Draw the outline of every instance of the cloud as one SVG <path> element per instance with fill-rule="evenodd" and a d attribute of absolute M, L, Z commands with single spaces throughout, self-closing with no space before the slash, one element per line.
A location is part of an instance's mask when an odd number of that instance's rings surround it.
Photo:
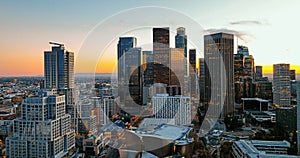
<path fill-rule="evenodd" d="M 210 34 L 222 32 L 226 33 L 233 34 L 237 37 L 242 40 L 246 43 L 248 43 L 253 36 L 253 35 L 247 32 L 239 31 L 225 28 L 215 29 L 217 28 L 213 28 L 205 30 L 206 33 Z"/>
<path fill-rule="evenodd" d="M 266 22 L 264 22 L 256 20 L 242 20 L 240 21 L 235 21 L 228 23 L 231 25 L 268 25 L 268 23 Z"/>

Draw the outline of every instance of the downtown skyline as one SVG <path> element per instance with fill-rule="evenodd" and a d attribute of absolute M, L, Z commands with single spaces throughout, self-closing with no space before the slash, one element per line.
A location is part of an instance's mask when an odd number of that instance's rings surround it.
<path fill-rule="evenodd" d="M 295 1 L 288 1 L 291 3 L 284 3 L 279 1 L 253 2 L 247 2 L 231 1 L 225 2 L 219 1 L 205 2 L 191 1 L 187 3 L 176 1 L 130 2 L 126 4 L 120 1 L 117 5 L 107 5 L 112 6 L 110 10 L 95 1 L 85 4 L 82 10 L 80 3 L 72 3 L 69 1 L 63 1 L 62 4 L 68 4 L 68 6 L 56 6 L 55 13 L 48 11 L 53 8 L 49 7 L 50 1 L 39 2 L 35 1 L 32 7 L 30 3 L 20 2 L 24 5 L 16 5 L 16 1 L 1 1 L 1 13 L 0 17 L 3 22 L 0 32 L 2 33 L 0 51 L 1 55 L 0 64 L 0 77 L 13 76 L 21 76 L 42 75 L 43 55 L 41 52 L 48 47 L 47 42 L 52 41 L 61 42 L 66 44 L 68 49 L 72 51 L 76 57 L 84 40 L 88 33 L 96 24 L 110 16 L 126 9 L 145 6 L 153 6 L 170 8 L 185 14 L 199 23 L 208 33 L 223 32 L 234 33 L 238 38 L 238 44 L 247 46 L 255 59 L 255 65 L 262 65 L 264 74 L 272 74 L 272 70 L 273 64 L 284 63 L 291 63 L 291 69 L 296 69 L 296 74 L 300 72 L 299 54 L 297 52 L 297 33 L 296 29 L 300 25 L 292 17 L 299 15 L 299 11 L 291 8 L 298 6 L 299 2 Z M 103 59 L 100 60 L 101 67 L 94 70 L 98 73 L 111 73 L 116 65 L 117 47 L 116 49 L 117 36 L 104 53 Z M 146 30 L 141 32 L 125 34 L 124 36 L 130 36 L 133 34 L 138 40 L 137 46 L 141 46 L 152 41 L 151 36 L 151 30 Z M 75 73 L 95 73 L 88 70 L 88 65 L 81 63 L 76 65 Z M 191 35 L 188 29 L 186 32 L 188 39 Z M 173 30 L 181 26 L 171 27 Z M 69 13 L 61 10 L 71 10 Z M 255 13 L 248 10 L 255 9 Z M 174 39 L 172 33 L 170 39 Z M 182 5 L 187 5 L 181 9 Z"/>

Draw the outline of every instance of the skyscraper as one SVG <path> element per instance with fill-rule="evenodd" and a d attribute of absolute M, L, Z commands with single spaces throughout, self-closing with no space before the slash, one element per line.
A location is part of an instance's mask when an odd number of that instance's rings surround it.
<path fill-rule="evenodd" d="M 207 65 L 207 69 L 205 69 L 205 92 L 206 98 L 211 101 L 206 105 L 207 109 L 210 106 L 216 106 L 213 108 L 215 110 L 214 115 L 218 115 L 216 112 L 222 111 L 221 112 L 221 116 L 223 117 L 230 113 L 232 113 L 234 109 L 234 76 L 233 78 L 234 72 L 233 68 L 234 66 L 233 62 L 234 46 L 234 35 L 225 33 L 215 33 L 217 34 L 204 35 L 204 52 L 205 62 Z M 221 81 L 225 81 L 226 87 L 226 91 L 224 95 L 223 92 L 225 85 L 223 85 Z M 221 101 L 223 96 L 225 97 L 224 99 L 223 112 L 221 109 L 223 104 Z M 212 98 L 212 94 L 214 97 L 216 98 Z M 225 72 L 223 71 L 225 68 Z"/>
<path fill-rule="evenodd" d="M 120 37 L 118 43 L 117 48 L 118 54 L 118 95 L 120 99 L 120 103 L 124 105 L 125 103 L 125 93 L 127 86 L 126 88 L 125 81 L 126 74 L 125 71 L 125 58 L 124 54 L 131 49 L 135 47 L 136 47 L 137 41 L 135 37 Z"/>
<path fill-rule="evenodd" d="M 154 82 L 157 83 L 161 83 L 169 85 L 170 79 L 170 71 L 169 73 L 170 67 L 170 62 L 169 35 L 169 28 L 167 27 L 163 28 L 153 28 L 153 46 L 154 72 Z"/>
<path fill-rule="evenodd" d="M 297 132 L 298 130 L 297 137 L 297 154 L 300 155 L 300 133 L 299 135 L 300 127 L 300 82 L 298 82 L 297 85 Z"/>
<path fill-rule="evenodd" d="M 180 27 L 176 29 L 177 31 L 177 33 L 175 37 L 175 47 L 178 48 L 183 48 L 184 50 L 184 81 L 184 85 L 181 86 L 183 91 L 182 95 L 183 94 L 187 95 L 188 94 L 190 90 L 189 89 L 189 82 L 188 69 L 189 65 L 187 60 L 187 36 L 185 32 L 185 28 L 184 27 Z"/>
<path fill-rule="evenodd" d="M 273 103 L 281 107 L 290 106 L 290 65 L 288 64 L 274 64 L 273 67 Z"/>
<path fill-rule="evenodd" d="M 44 70 L 45 88 L 48 89 L 54 88 L 59 89 L 70 88 L 74 88 L 74 53 L 65 50 L 64 44 L 62 44 L 50 42 L 50 44 L 53 44 L 52 49 L 51 51 L 45 51 L 44 54 Z"/>
<path fill-rule="evenodd" d="M 142 53 L 141 48 L 135 47 L 135 38 L 131 37 L 127 37 L 123 38 L 121 37 L 118 44 L 118 55 L 122 54 L 118 60 L 118 67 L 119 65 L 118 74 L 118 93 L 120 98 L 120 102 L 122 107 L 126 112 L 131 114 L 134 115 L 138 115 L 140 106 L 138 105 L 142 105 L 143 78 Z"/>
<path fill-rule="evenodd" d="M 189 66 L 190 66 L 189 70 L 190 84 L 189 88 L 191 95 L 191 97 L 198 98 L 197 93 L 197 88 L 196 84 L 197 80 L 196 74 L 197 76 L 196 69 L 196 49 L 189 49 Z"/>
<path fill-rule="evenodd" d="M 15 158 L 32 157 L 30 158 L 48 157 L 53 158 L 67 156 L 69 150 L 75 147 L 75 136 L 74 131 L 71 127 L 71 116 L 65 113 L 65 95 L 55 95 L 56 91 L 54 90 L 50 92 L 39 92 L 39 96 L 26 98 L 22 104 L 22 108 L 21 117 L 14 120 L 14 124 L 13 135 L 6 139 L 6 154 L 8 158 Z"/>
<path fill-rule="evenodd" d="M 187 36 L 185 32 L 185 28 L 184 27 L 181 27 L 177 28 L 177 33 L 175 37 L 175 47 L 178 48 L 184 48 L 184 55 L 186 59 L 187 57 Z"/>
<path fill-rule="evenodd" d="M 204 58 L 199 58 L 199 89 L 200 99 L 200 103 L 204 103 L 206 99 L 205 98 L 206 94 L 205 96 L 205 63 Z"/>
<path fill-rule="evenodd" d="M 153 84 L 154 81 L 153 76 L 153 52 L 151 51 L 143 51 L 142 54 L 143 58 L 142 62 L 143 68 L 143 101 L 143 105 L 145 105 L 151 101 L 150 98 L 150 89 L 149 89 Z"/>
<path fill-rule="evenodd" d="M 53 89 L 53 88 L 57 89 L 58 93 L 66 95 L 65 96 L 66 108 L 66 113 L 70 114 L 73 120 L 72 124 L 73 128 L 75 125 L 76 111 L 75 107 L 74 90 L 74 53 L 69 51 L 65 50 L 64 44 L 55 43 L 53 42 L 48 43 L 53 45 L 51 51 L 44 51 L 44 80 L 45 80 L 44 84 L 45 84 L 44 88 L 49 89 Z"/>
<path fill-rule="evenodd" d="M 243 62 L 243 76 L 254 77 L 254 59 L 252 55 L 244 55 Z"/>
<path fill-rule="evenodd" d="M 256 81 L 262 78 L 262 66 L 255 66 L 255 79 Z"/>
<path fill-rule="evenodd" d="M 144 80 L 144 84 L 145 86 L 152 85 L 153 83 L 153 52 L 151 51 L 142 51 L 143 58 L 142 63 L 143 61 L 143 66 Z"/>
<path fill-rule="evenodd" d="M 181 27 L 177 28 L 177 33 L 175 37 L 175 47 L 178 48 L 183 48 L 184 50 L 185 64 L 184 62 L 185 74 L 183 75 L 187 76 L 188 75 L 187 72 L 187 60 L 186 62 L 187 56 L 187 36 L 185 32 L 185 28 L 184 27 Z"/>
<path fill-rule="evenodd" d="M 234 82 L 236 82 L 240 81 L 240 79 L 243 75 L 244 66 L 243 61 L 243 59 L 244 55 L 242 54 L 234 54 Z"/>
<path fill-rule="evenodd" d="M 296 80 L 296 70 L 290 70 L 290 80 Z"/>
<path fill-rule="evenodd" d="M 181 89 L 183 90 L 184 78 L 184 59 L 185 61 L 184 53 L 184 49 L 182 48 L 170 48 L 170 70 L 171 68 L 170 77 L 170 85 L 174 85 L 182 87 Z"/>
<path fill-rule="evenodd" d="M 141 67 L 142 61 L 142 52 L 140 47 L 136 47 L 129 50 L 124 54 L 125 58 L 125 84 L 124 84 L 128 89 L 125 93 L 125 108 L 129 108 L 130 112 L 133 114 L 139 114 L 139 109 L 138 111 L 139 106 L 133 106 L 136 105 L 142 105 L 142 93 L 143 87 L 142 89 L 143 84 L 143 80 L 142 65 Z M 129 94 L 128 92 L 129 89 Z"/>

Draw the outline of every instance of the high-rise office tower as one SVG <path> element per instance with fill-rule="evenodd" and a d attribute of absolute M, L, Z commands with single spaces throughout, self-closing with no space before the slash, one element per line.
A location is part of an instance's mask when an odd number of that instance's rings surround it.
<path fill-rule="evenodd" d="M 56 95 L 54 89 L 50 92 L 39 92 L 39 95 L 35 97 L 30 97 L 25 99 L 22 104 L 22 108 L 21 117 L 14 120 L 14 124 L 13 135 L 6 139 L 6 156 L 9 158 L 20 158 L 29 157 L 33 158 L 46 157 L 52 158 L 61 157 L 67 156 L 69 150 L 75 147 L 75 136 L 74 131 L 71 127 L 71 116 L 65 113 L 65 95 Z"/>
<path fill-rule="evenodd" d="M 290 80 L 296 80 L 296 70 L 290 70 Z"/>
<path fill-rule="evenodd" d="M 180 27 L 176 29 L 177 31 L 177 33 L 175 37 L 175 47 L 178 48 L 183 48 L 184 50 L 184 85 L 181 86 L 184 93 L 181 94 L 188 94 L 190 90 L 189 89 L 189 82 L 188 69 L 190 64 L 188 64 L 187 53 L 187 36 L 185 31 L 186 31 L 184 27 Z"/>
<path fill-rule="evenodd" d="M 185 61 L 184 53 L 184 49 L 180 48 L 170 48 L 170 70 L 171 68 L 170 77 L 170 85 L 174 85 L 178 86 L 183 87 L 184 81 L 184 59 Z M 182 87 L 181 89 L 183 89 Z"/>
<path fill-rule="evenodd" d="M 153 64 L 154 70 L 154 82 L 157 83 L 161 83 L 169 85 L 170 79 L 170 62 L 169 35 L 169 28 L 167 27 L 165 28 L 153 28 L 153 54 L 154 66 Z"/>
<path fill-rule="evenodd" d="M 151 51 L 142 51 L 143 60 L 142 58 L 143 65 L 142 63 L 143 67 L 144 81 L 144 85 L 146 86 L 154 84 L 153 83 L 153 52 Z"/>
<path fill-rule="evenodd" d="M 244 55 L 242 54 L 234 54 L 234 82 L 236 82 L 240 81 L 240 79 L 243 75 L 244 66 L 243 62 L 244 64 L 243 59 Z"/>
<path fill-rule="evenodd" d="M 244 55 L 243 62 L 243 70 L 244 68 L 243 72 L 243 76 L 254 77 L 254 59 L 252 55 Z"/>
<path fill-rule="evenodd" d="M 175 47 L 178 48 L 183 48 L 184 50 L 184 56 L 186 60 L 187 58 L 187 36 L 185 32 L 185 28 L 184 27 L 180 27 L 178 28 L 177 29 L 177 33 L 175 37 Z M 188 75 L 187 72 L 187 62 L 185 59 L 185 74 L 183 75 Z"/>
<path fill-rule="evenodd" d="M 125 103 L 125 95 L 126 91 L 128 88 L 125 82 L 126 78 L 125 67 L 125 53 L 131 49 L 137 46 L 137 39 L 134 37 L 120 37 L 118 43 L 117 48 L 118 54 L 118 93 L 120 104 L 124 105 Z"/>
<path fill-rule="evenodd" d="M 290 65 L 288 64 L 274 64 L 273 67 L 273 103 L 281 107 L 290 106 Z"/>
<path fill-rule="evenodd" d="M 74 53 L 69 51 L 65 50 L 64 44 L 62 44 L 50 42 L 50 44 L 54 45 L 51 51 L 44 51 L 44 80 L 45 80 L 44 84 L 45 84 L 44 88 L 49 89 L 53 89 L 53 88 L 57 89 L 58 93 L 64 94 L 66 98 L 65 97 L 66 107 L 66 113 L 70 114 L 72 118 L 73 122 L 72 121 L 72 126 L 76 125 L 74 121 L 77 116 L 74 115 L 77 113 L 75 107 L 74 88 Z"/>
<path fill-rule="evenodd" d="M 153 76 L 153 52 L 151 51 L 143 51 L 142 54 L 143 58 L 142 56 L 143 78 L 143 93 L 142 91 L 143 97 L 143 105 L 150 103 L 151 99 L 150 92 L 150 88 L 153 84 L 154 81 Z"/>
<path fill-rule="evenodd" d="M 255 66 L 255 80 L 258 80 L 262 78 L 262 66 Z"/>
<path fill-rule="evenodd" d="M 235 69 L 240 70 L 238 69 L 243 69 L 242 72 L 243 70 L 242 76 L 247 76 L 254 77 L 254 59 L 252 55 L 249 55 L 249 52 L 248 47 L 239 45 L 238 48 L 237 54 L 233 55 L 235 56 L 235 60 L 238 60 L 234 62 L 237 64 L 242 62 L 243 64 L 241 68 L 240 65 L 235 65 Z M 235 74 L 235 81 L 237 81 L 237 77 Z M 240 61 L 241 59 L 242 57 L 242 61 Z M 236 67 L 237 66 L 239 67 Z"/>
<path fill-rule="evenodd" d="M 129 50 L 124 54 L 125 58 L 125 65 L 123 69 L 125 69 L 125 78 L 123 86 L 127 87 L 128 90 L 125 91 L 125 109 L 132 114 L 138 115 L 140 106 L 136 106 L 138 105 L 142 105 L 142 100 L 143 82 L 143 78 L 142 65 L 141 67 L 142 61 L 142 53 L 141 48 L 136 47 Z"/>
<path fill-rule="evenodd" d="M 50 44 L 53 44 L 52 49 L 51 51 L 45 51 L 44 54 L 44 67 L 45 87 L 46 89 L 57 88 L 55 89 L 74 88 L 74 53 L 65 50 L 64 44 L 61 44 L 50 42 Z"/>
<path fill-rule="evenodd" d="M 204 58 L 199 58 L 199 89 L 200 99 L 200 103 L 204 104 L 205 100 L 206 100 L 205 97 L 205 63 Z"/>
<path fill-rule="evenodd" d="M 189 49 L 189 65 L 190 65 L 189 69 L 190 83 L 189 90 L 191 94 L 191 97 L 196 98 L 198 98 L 197 89 L 197 83 L 196 85 L 197 80 L 196 65 L 196 49 Z"/>
<path fill-rule="evenodd" d="M 167 94 L 156 94 L 156 95 L 152 97 L 153 114 L 155 119 L 174 119 L 175 121 L 175 125 L 187 125 L 191 123 L 191 106 L 190 97 L 186 96 L 178 95 L 174 96 L 170 96 Z"/>
<path fill-rule="evenodd" d="M 215 109 L 214 115 L 219 115 L 216 113 L 221 111 L 221 115 L 223 117 L 230 113 L 232 113 L 234 109 L 234 69 L 233 71 L 234 65 L 233 59 L 234 49 L 234 35 L 225 33 L 215 33 L 217 34 L 204 35 L 204 52 L 205 62 L 207 66 L 207 69 L 205 69 L 205 94 L 208 101 L 206 108 L 210 106 L 216 106 L 211 109 Z M 221 101 L 224 95 L 224 105 Z M 223 94 L 225 86 L 226 88 L 225 94 Z M 223 112 L 221 109 L 223 104 Z M 222 80 L 225 85 L 222 84 Z"/>
<path fill-rule="evenodd" d="M 298 130 L 297 137 L 297 154 L 300 155 L 300 132 L 299 134 L 300 128 L 300 82 L 298 82 L 297 85 L 297 132 Z"/>

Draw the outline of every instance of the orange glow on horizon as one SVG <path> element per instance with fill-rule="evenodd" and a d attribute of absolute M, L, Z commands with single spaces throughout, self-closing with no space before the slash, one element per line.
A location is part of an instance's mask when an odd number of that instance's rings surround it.
<path fill-rule="evenodd" d="M 263 65 L 263 74 L 273 74 L 273 65 Z M 300 74 L 300 65 L 290 65 L 290 70 L 296 70 L 296 74 Z"/>

